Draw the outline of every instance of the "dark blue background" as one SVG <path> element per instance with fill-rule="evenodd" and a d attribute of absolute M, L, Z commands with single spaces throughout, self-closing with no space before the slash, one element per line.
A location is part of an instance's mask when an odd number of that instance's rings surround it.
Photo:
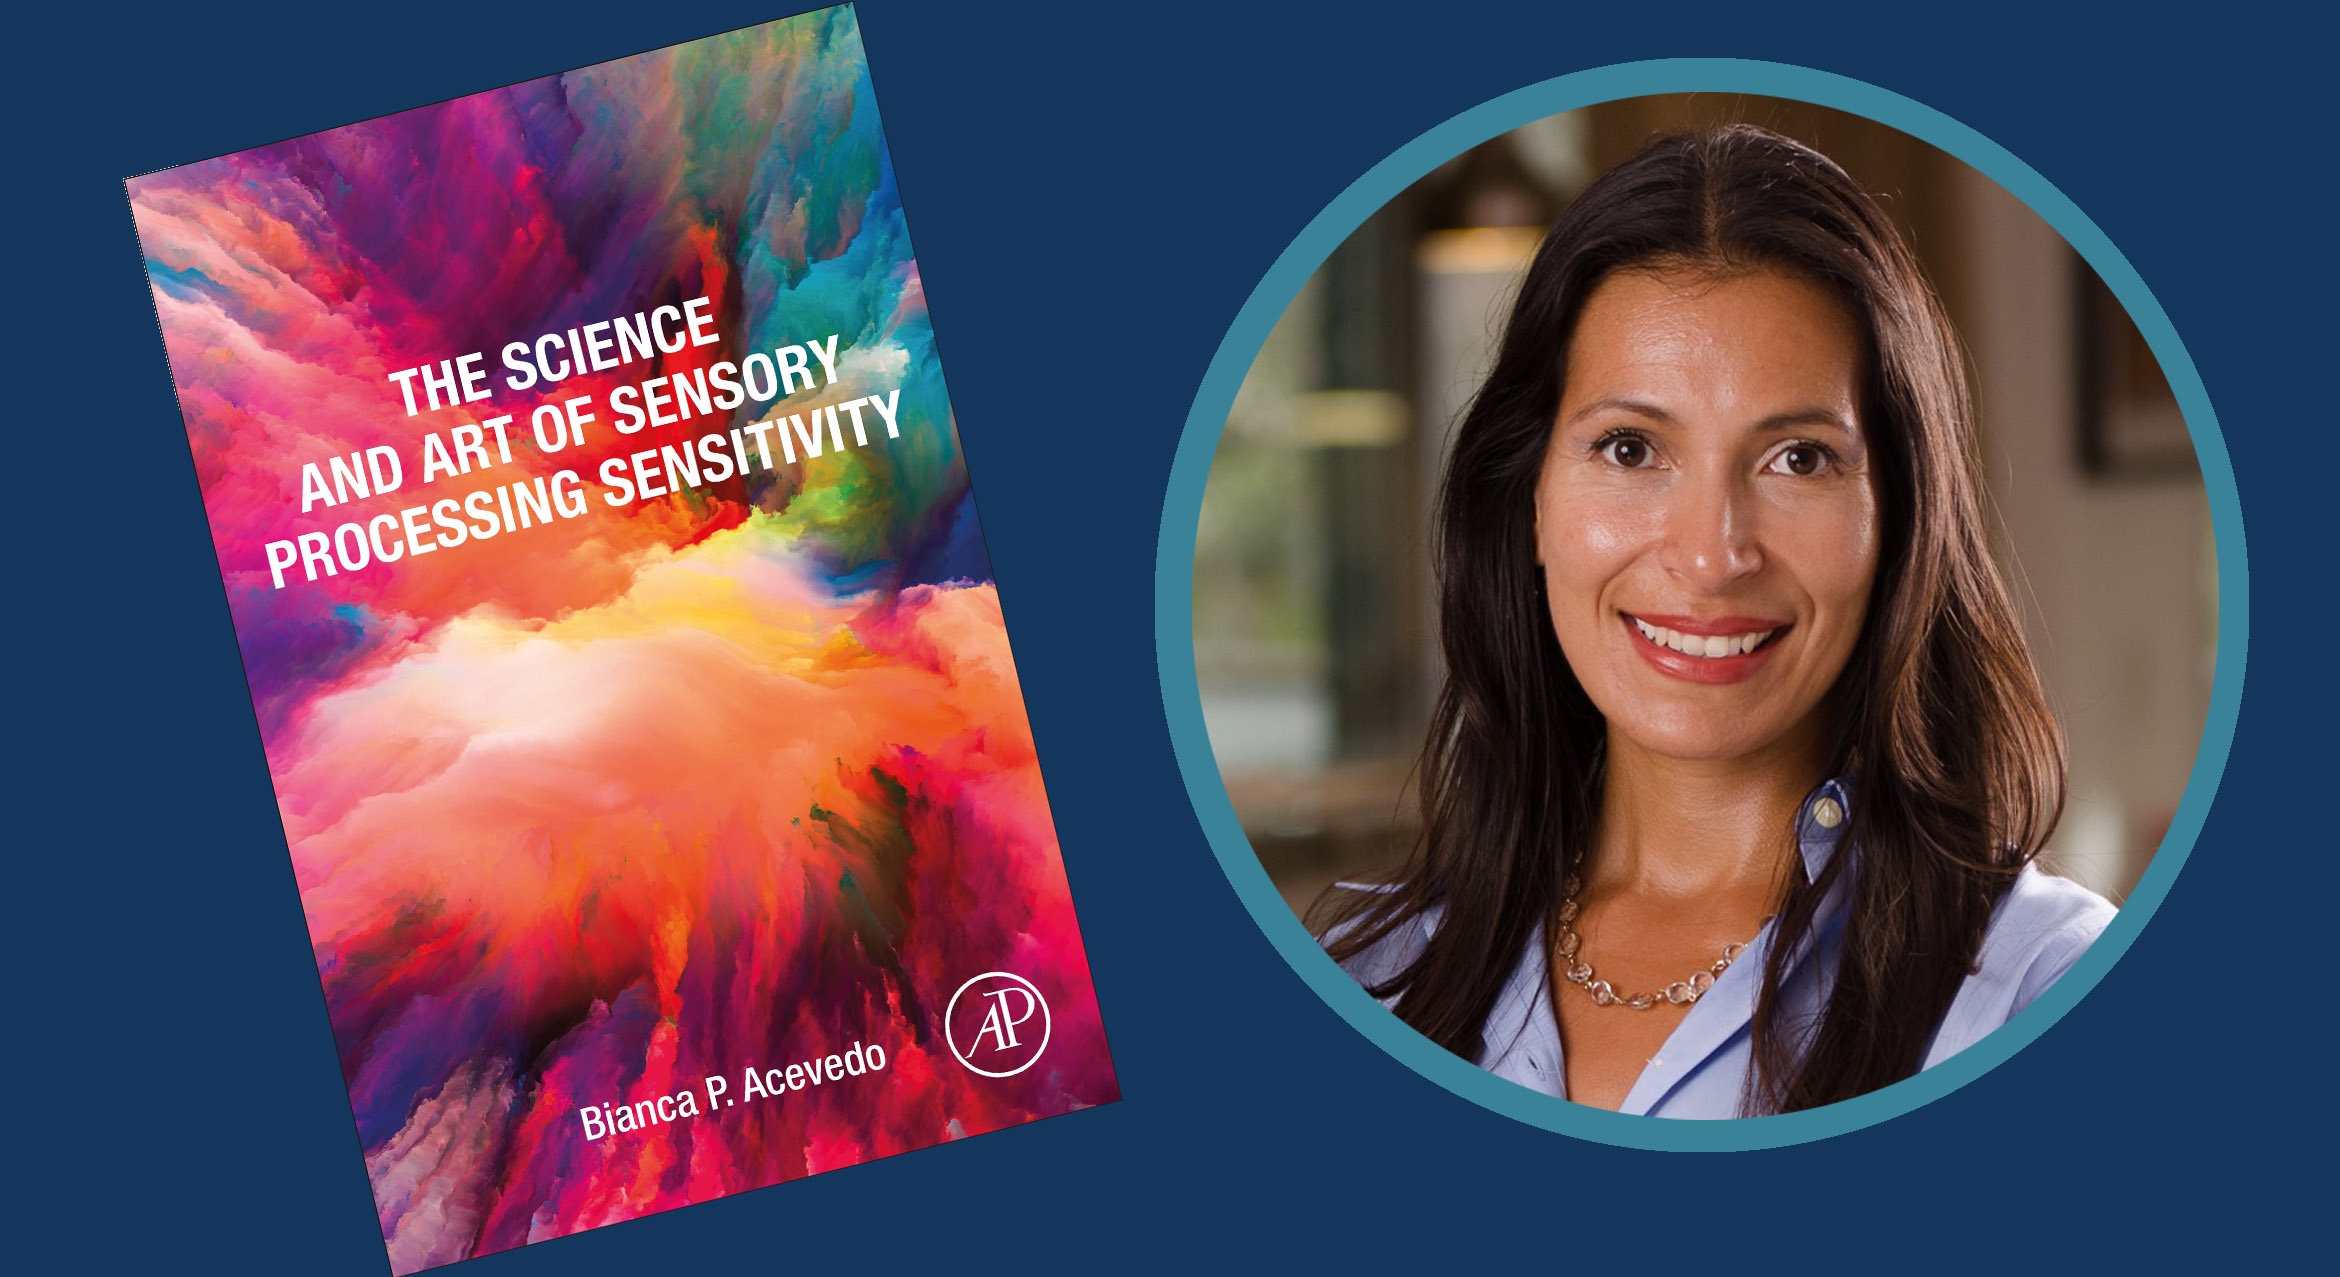
<path fill-rule="evenodd" d="M 477 1261 L 476 1274 L 1062 1267 L 1094 1261 L 1416 1263 L 1921 1266 L 2248 1253 L 2302 1234 L 2315 1172 L 2287 1168 L 2329 1132 L 2330 1069 L 2296 1034 L 2330 997 L 2328 690 L 2331 596 L 2330 400 L 2332 255 L 2320 41 L 2232 5 L 2100 31 L 2044 12 L 1874 5 L 1788 19 L 1783 6 L 1445 4 L 1301 14 L 1189 5 L 1143 11 L 864 0 L 863 27 L 1127 1100 L 1120 1104 Z M 1804 1148 L 1724 1156 L 1644 1153 L 1576 1142 L 1486 1113 L 1418 1079 L 1343 1026 L 1264 943 L 1201 837 L 1172 759 L 1155 675 L 1151 573 L 1165 474 L 1196 383 L 1234 312 L 1277 252 L 1344 185 L 1421 130 L 1507 89 L 1594 65 L 1660 56 L 1763 57 L 1856 76 L 1947 112 L 2009 147 L 2087 210 L 2136 265 L 2188 343 L 2225 427 L 2248 525 L 2257 640 L 2234 753 L 2202 839 L 2150 928 L 2096 992 L 2027 1051 L 1951 1097 L 1878 1127 Z M 790 0 L 753 3 L 303 5 L 286 14 L 186 4 L 134 18 L 82 4 L 12 31 L 8 413 L 12 661 L 8 1085 L 0 1109 L 10 1179 L 8 1252 L 50 1251 L 66 1267 L 383 1273 L 385 1261 L 120 181 L 122 177 L 786 14 Z"/>

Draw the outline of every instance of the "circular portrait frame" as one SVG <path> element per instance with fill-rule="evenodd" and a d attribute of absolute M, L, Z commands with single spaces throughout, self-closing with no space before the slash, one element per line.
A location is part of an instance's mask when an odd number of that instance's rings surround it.
<path fill-rule="evenodd" d="M 2204 386 L 2173 325 L 2133 267 L 2089 217 L 2038 172 L 1986 137 L 1935 109 L 1856 79 L 1791 65 L 1732 59 L 1667 59 L 1594 68 L 1526 86 L 1456 115 L 1407 143 L 1336 196 L 1280 254 L 1235 317 L 1215 353 L 1188 414 L 1167 487 L 1156 565 L 1156 660 L 1174 752 L 1198 819 L 1231 885 L 1267 938 L 1302 981 L 1365 1038 L 1426 1079 L 1491 1111 L 1558 1133 L 1613 1145 L 1665 1151 L 1733 1151 L 1794 1145 L 1860 1129 L 1938 1100 L 2011 1057 L 2079 1003 L 2125 952 L 2166 895 L 2200 833 L 2230 753 L 2239 710 L 2248 640 L 2248 585 L 2243 520 L 2231 464 Z M 2048 222 L 2097 273 L 2134 320 L 2172 387 L 2197 454 L 2211 516 L 2218 580 L 2216 664 L 2202 740 L 2182 797 L 2151 864 L 2107 930 L 2066 974 L 2007 1025 L 1937 1066 L 1870 1094 L 1806 1111 L 1725 1121 L 1688 1121 L 1621 1114 L 1561 1100 L 1492 1075 L 1423 1037 L 1377 1002 L 1326 956 L 1274 886 L 1237 819 L 1206 730 L 1194 660 L 1193 595 L 1197 528 L 1210 464 L 1240 385 L 1275 323 L 1317 268 L 1373 213 L 1446 160 L 1529 121 L 1617 99 L 1685 92 L 1755 95 L 1796 100 L 1867 117 L 1937 147 L 1995 181 Z"/>

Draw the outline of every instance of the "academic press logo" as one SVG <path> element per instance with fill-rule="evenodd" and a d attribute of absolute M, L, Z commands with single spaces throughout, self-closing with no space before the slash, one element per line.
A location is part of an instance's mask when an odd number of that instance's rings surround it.
<path fill-rule="evenodd" d="M 958 988 L 946 1010 L 946 1039 L 957 1061 L 972 1071 L 987 1077 L 1004 1078 L 1023 1072 L 1038 1060 L 1048 1043 L 1052 1023 L 1046 1001 L 1032 982 L 1011 973 L 994 971 L 974 977 Z"/>

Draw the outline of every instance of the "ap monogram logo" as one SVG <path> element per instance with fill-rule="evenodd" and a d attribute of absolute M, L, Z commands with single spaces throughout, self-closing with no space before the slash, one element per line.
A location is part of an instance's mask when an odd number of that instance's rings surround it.
<path fill-rule="evenodd" d="M 946 1037 L 953 1054 L 967 1069 L 988 1077 L 1003 1078 L 1023 1072 L 1036 1062 L 1048 1045 L 1051 1023 L 1047 1001 L 1030 981 L 1011 973 L 994 971 L 973 977 L 957 989 L 946 1010 Z"/>

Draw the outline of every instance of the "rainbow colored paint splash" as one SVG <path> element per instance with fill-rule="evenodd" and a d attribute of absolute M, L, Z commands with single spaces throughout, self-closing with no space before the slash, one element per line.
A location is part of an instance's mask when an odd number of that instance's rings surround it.
<path fill-rule="evenodd" d="M 401 1274 L 1102 1102 L 1119 1096 L 851 10 L 836 8 L 133 179 L 130 193 L 392 1267 Z M 581 474 L 585 509 L 438 552 L 288 572 L 273 544 L 476 490 L 531 484 Z M 603 497 L 601 460 L 807 411 L 899 389 L 897 435 L 872 427 L 867 443 Z M 604 404 L 614 389 L 837 334 L 835 384 L 626 440 Z M 708 297 L 719 340 L 523 392 L 507 389 L 496 353 L 506 342 Z M 966 981 L 1004 970 L 1046 993 L 1046 1052 L 1006 1077 L 964 1066 L 942 1018 Z M 402 489 L 304 510 L 304 466 L 383 447 L 407 459 Z M 393 372 L 484 349 L 497 398 L 408 413 Z M 512 413 L 510 460 L 418 485 L 423 437 L 480 422 Z M 546 452 L 527 436 L 532 408 L 588 394 L 598 418 L 571 450 Z"/>

